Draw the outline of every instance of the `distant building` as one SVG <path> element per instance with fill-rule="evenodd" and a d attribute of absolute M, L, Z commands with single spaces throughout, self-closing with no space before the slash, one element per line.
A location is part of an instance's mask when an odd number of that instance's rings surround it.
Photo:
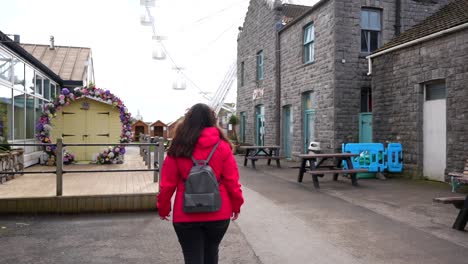
<path fill-rule="evenodd" d="M 162 137 L 167 138 L 167 125 L 161 121 L 159 120 L 150 125 L 150 135 L 154 137 Z"/>
<path fill-rule="evenodd" d="M 25 45 L 24 49 L 21 44 L 16 42 L 0 31 L 0 137 L 6 138 L 9 143 L 25 144 L 36 143 L 35 130 L 38 118 L 42 113 L 42 105 L 51 101 L 60 93 L 61 88 L 81 86 L 94 81 L 91 53 L 87 48 L 86 55 L 76 51 L 68 48 L 68 52 L 53 50 L 54 46 L 40 45 L 41 52 L 37 49 L 33 50 L 34 56 L 26 50 L 33 46 Z M 42 148 L 25 146 L 25 166 L 29 166 L 38 162 L 42 152 Z M 48 68 L 47 63 L 52 63 Z M 44 56 L 39 56 L 40 52 Z"/>
<path fill-rule="evenodd" d="M 132 126 L 133 141 L 139 142 L 140 140 L 140 136 L 141 134 L 146 135 L 148 135 L 149 131 L 149 125 L 141 120 L 137 120 Z"/>
<path fill-rule="evenodd" d="M 340 151 L 342 142 L 371 142 L 377 139 L 373 137 L 373 108 L 376 107 L 371 85 L 371 76 L 367 76 L 368 64 L 366 57 L 392 39 L 423 20 L 451 1 L 447 0 L 430 1 L 426 0 L 320 0 L 313 6 L 305 6 L 285 4 L 278 0 L 251 0 L 243 25 L 238 36 L 237 75 L 237 110 L 240 121 L 239 132 L 241 142 L 259 145 L 281 145 L 282 155 L 291 158 L 296 154 L 305 153 L 311 140 L 321 142 L 322 150 L 331 152 Z M 389 140 L 379 136 L 378 140 Z M 392 107 L 386 104 L 378 107 Z"/>
<path fill-rule="evenodd" d="M 398 141 L 403 144 L 405 170 L 415 176 L 422 176 L 435 180 L 443 181 L 449 171 L 463 171 L 468 154 L 468 0 L 456 0 L 420 23 L 386 44 L 371 55 L 372 65 L 371 69 L 373 97 L 373 137 L 377 142 Z"/>

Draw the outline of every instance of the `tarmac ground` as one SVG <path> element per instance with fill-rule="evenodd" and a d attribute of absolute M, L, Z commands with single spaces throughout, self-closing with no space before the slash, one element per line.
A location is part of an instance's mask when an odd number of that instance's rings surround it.
<path fill-rule="evenodd" d="M 454 196 L 447 184 L 424 181 L 409 180 L 393 177 L 386 180 L 368 179 L 359 181 L 359 187 L 353 187 L 348 179 L 341 177 L 335 182 L 327 175 L 320 179 L 321 188 L 317 190 L 313 186 L 311 178 L 305 177 L 303 183 L 296 183 L 298 169 L 289 168 L 297 164 L 282 162 L 282 168 L 267 166 L 266 162 L 258 161 L 256 170 L 242 165 L 242 157 L 237 157 L 245 199 L 239 219 L 231 224 L 220 248 L 220 263 L 362 263 L 468 263 L 468 232 L 450 229 L 458 211 L 453 206 L 432 203 L 433 197 Z M 17 215 L 3 216 L 0 220 L 0 264 L 42 263 L 183 263 L 181 251 L 171 223 L 159 219 L 156 212 L 136 212 L 134 213 L 62 215 Z"/>

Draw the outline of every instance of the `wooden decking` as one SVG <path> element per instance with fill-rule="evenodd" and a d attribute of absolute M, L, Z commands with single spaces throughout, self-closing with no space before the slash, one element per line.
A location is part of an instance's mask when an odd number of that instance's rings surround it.
<path fill-rule="evenodd" d="M 54 171 L 55 167 L 37 165 L 25 169 L 25 174 L 15 178 L 0 185 L 0 213 L 73 212 L 117 211 L 140 210 L 154 210 L 156 203 L 156 195 L 160 189 L 158 183 L 154 183 L 154 172 L 115 172 L 93 173 L 64 173 L 63 178 L 63 196 L 56 197 L 56 175 L 51 173 L 43 174 L 30 174 L 26 172 L 37 171 Z M 124 164 L 106 165 L 84 164 L 65 165 L 64 170 L 104 170 L 127 169 L 147 169 L 137 148 L 128 148 Z"/>

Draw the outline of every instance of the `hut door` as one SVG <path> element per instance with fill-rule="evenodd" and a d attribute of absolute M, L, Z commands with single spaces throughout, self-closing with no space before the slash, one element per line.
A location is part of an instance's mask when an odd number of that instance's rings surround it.
<path fill-rule="evenodd" d="M 424 148 L 423 155 L 423 175 L 433 180 L 444 181 L 444 177 L 446 165 L 446 100 L 445 83 L 434 83 L 426 85 L 425 90 L 425 99 L 423 108 L 423 144 Z"/>
<path fill-rule="evenodd" d="M 61 134 L 55 135 L 55 137 L 62 137 L 64 143 L 74 144 L 78 144 L 87 143 L 86 122 L 86 111 L 81 109 L 79 104 L 71 104 L 65 108 L 60 114 L 63 121 L 63 129 Z M 86 151 L 85 147 L 79 146 L 70 146 L 65 148 L 75 155 L 76 159 L 78 159 L 85 156 Z"/>
<path fill-rule="evenodd" d="M 110 127 L 109 123 L 111 112 L 110 114 L 110 109 L 107 105 L 95 103 L 92 108 L 89 109 L 87 113 L 87 132 L 89 135 L 89 143 L 93 143 L 100 144 L 110 143 Z M 87 153 L 86 160 L 91 160 L 107 146 L 87 146 Z"/>

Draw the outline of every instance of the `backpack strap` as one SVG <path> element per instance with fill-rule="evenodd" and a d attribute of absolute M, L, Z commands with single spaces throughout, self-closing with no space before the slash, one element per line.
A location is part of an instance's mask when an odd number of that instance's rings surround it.
<path fill-rule="evenodd" d="M 200 160 L 198 161 L 194 159 L 193 155 L 192 154 L 191 158 L 193 162 L 193 163 L 198 165 L 197 162 L 199 162 L 203 161 L 205 165 L 209 162 L 211 158 L 218 146 L 221 140 L 219 140 L 215 145 L 209 155 L 206 160 Z"/>

